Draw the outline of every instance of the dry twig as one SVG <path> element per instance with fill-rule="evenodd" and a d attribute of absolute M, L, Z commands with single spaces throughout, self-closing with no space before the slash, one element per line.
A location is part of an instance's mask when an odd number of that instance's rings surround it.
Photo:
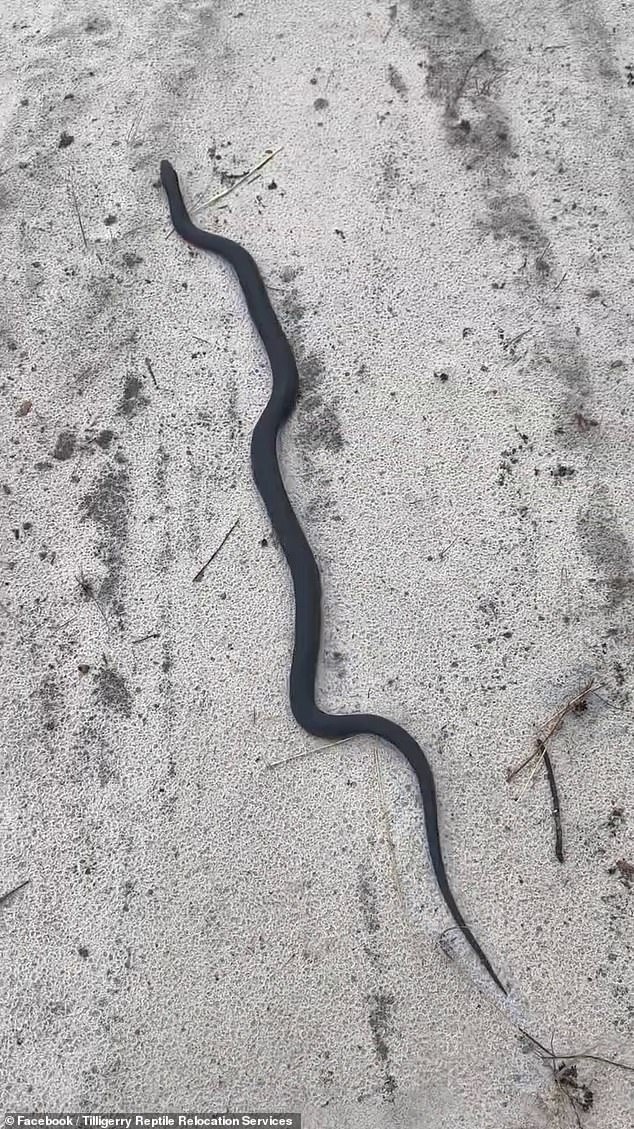
<path fill-rule="evenodd" d="M 627 1072 L 634 1072 L 634 1065 L 628 1064 L 606 1057 L 584 1052 L 558 1052 L 554 1055 L 553 1051 L 548 1049 L 525 1030 L 518 1026 L 520 1033 L 524 1036 L 548 1058 L 555 1058 L 562 1061 L 573 1060 L 586 1059 L 614 1066 Z"/>
<path fill-rule="evenodd" d="M 351 740 L 354 735 L 352 735 L 335 741 L 302 750 L 301 752 L 294 754 L 289 757 L 267 762 L 267 767 L 271 768 L 286 764 L 296 760 L 304 758 L 313 754 L 316 754 Z"/>
<path fill-rule="evenodd" d="M 547 743 L 561 728 L 566 717 L 570 712 L 583 706 L 588 696 L 595 688 L 595 682 L 592 678 L 574 698 L 568 701 L 546 724 L 545 732 L 536 739 L 535 747 L 531 754 L 518 765 L 507 770 L 507 781 L 510 782 L 532 763 L 533 768 L 524 787 L 518 796 L 517 801 L 521 800 L 530 786 L 542 763 L 545 768 L 552 799 L 555 828 L 555 851 L 558 861 L 564 863 L 563 842 L 559 796 L 553 768 L 547 747 Z"/>
<path fill-rule="evenodd" d="M 273 150 L 268 149 L 260 160 L 248 171 L 240 176 L 227 188 L 216 194 L 205 204 L 195 205 L 195 210 L 212 207 L 216 206 L 219 202 L 234 192 L 243 185 L 249 182 L 257 176 L 263 167 L 267 164 L 280 152 L 282 147 Z"/>
<path fill-rule="evenodd" d="M 84 576 L 83 572 L 80 572 L 77 578 L 81 591 L 85 598 L 94 602 L 100 613 L 108 630 L 111 628 L 105 613 L 95 593 L 92 583 Z"/>
<path fill-rule="evenodd" d="M 146 357 L 144 359 L 146 367 L 150 375 L 152 380 L 155 387 L 159 390 L 159 388 L 151 363 L 150 358 Z"/>
<path fill-rule="evenodd" d="M 218 546 L 207 561 L 193 578 L 193 582 L 199 582 L 203 579 L 205 571 L 209 565 L 217 556 L 232 533 L 239 523 L 240 518 L 237 518 Z"/>
<path fill-rule="evenodd" d="M 4 905 L 14 895 L 29 884 L 30 879 L 26 879 L 26 880 L 10 890 L 1 895 L 0 896 L 0 906 Z"/>
<path fill-rule="evenodd" d="M 398 893 L 403 919 L 406 920 L 406 906 L 403 888 L 400 879 L 388 812 L 385 800 L 383 777 L 381 769 L 380 751 L 375 747 L 374 752 L 374 759 L 379 795 L 379 804 L 385 828 L 385 836 L 394 882 Z"/>
<path fill-rule="evenodd" d="M 70 193 L 76 213 L 83 241 L 85 250 L 88 251 L 88 244 L 79 207 L 72 180 L 69 180 L 69 189 Z"/>

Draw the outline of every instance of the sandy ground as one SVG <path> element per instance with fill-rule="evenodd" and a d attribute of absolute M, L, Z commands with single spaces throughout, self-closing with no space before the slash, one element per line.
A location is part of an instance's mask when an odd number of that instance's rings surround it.
<path fill-rule="evenodd" d="M 399 3 L 16 0 L 2 16 L 0 219 L 2 231 L 2 771 L 0 893 L 29 884 L 0 904 L 3 1108 L 95 1111 L 301 1109 L 306 1129 L 522 1129 L 630 1127 L 634 1075 L 590 1059 L 576 1064 L 594 1104 L 584 1111 L 517 1030 L 523 1026 L 545 1045 L 634 1062 L 632 973 L 634 534 L 634 338 L 634 25 L 632 4 L 453 0 Z M 512 991 L 503 1004 L 450 924 L 426 859 L 419 794 L 406 764 L 367 738 L 292 760 L 318 744 L 296 729 L 286 699 L 293 610 L 288 575 L 249 474 L 249 435 L 268 394 L 269 372 L 234 279 L 223 264 L 191 251 L 171 233 L 157 171 L 161 157 L 174 161 L 199 221 L 242 241 L 257 258 L 301 363 L 303 402 L 281 445 L 285 477 L 322 567 L 326 601 L 320 700 L 332 709 L 370 708 L 402 721 L 429 749 L 437 780 L 448 869 L 463 911 Z M 550 741 L 561 797 L 565 863 L 557 863 L 545 773 L 508 785 L 505 770 L 529 754 L 541 726 L 593 678 L 598 689 Z M 207 202 L 273 147 L 283 147 L 258 178 L 212 209 Z M 199 583 L 192 579 L 237 519 L 239 523 Z"/>

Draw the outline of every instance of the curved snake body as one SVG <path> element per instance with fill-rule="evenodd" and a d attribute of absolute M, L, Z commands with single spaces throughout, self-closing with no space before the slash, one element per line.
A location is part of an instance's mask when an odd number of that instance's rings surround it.
<path fill-rule="evenodd" d="M 167 196 L 172 222 L 179 235 L 190 244 L 220 256 L 233 267 L 244 295 L 251 318 L 259 334 L 269 359 L 273 380 L 270 398 L 253 431 L 251 450 L 252 473 L 289 567 L 293 583 L 296 608 L 294 646 L 290 676 L 290 705 L 297 723 L 311 734 L 329 739 L 365 734 L 381 737 L 403 754 L 416 774 L 422 799 L 429 855 L 439 888 L 453 919 L 498 987 L 506 991 L 488 959 L 461 915 L 449 885 L 441 849 L 434 778 L 428 760 L 418 743 L 401 727 L 390 720 L 371 714 L 334 715 L 322 711 L 315 702 L 315 684 L 321 633 L 321 582 L 317 563 L 289 500 L 282 477 L 277 456 L 277 439 L 281 428 L 294 409 L 299 392 L 299 377 L 294 355 L 273 308 L 257 265 L 249 253 L 239 244 L 222 236 L 204 231 L 193 224 L 184 203 L 176 172 L 168 161 L 163 160 L 160 169 L 161 180 Z"/>

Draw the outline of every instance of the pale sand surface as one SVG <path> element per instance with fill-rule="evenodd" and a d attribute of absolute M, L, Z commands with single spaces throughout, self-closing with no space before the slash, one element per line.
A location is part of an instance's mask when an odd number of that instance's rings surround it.
<path fill-rule="evenodd" d="M 2 259 L 2 814 L 0 895 L 28 878 L 30 884 L 0 906 L 1 1108 L 17 1110 L 301 1109 L 307 1129 L 526 1129 L 631 1127 L 634 1076 L 590 1060 L 577 1066 L 595 1105 L 578 1113 L 517 1032 L 522 1025 L 546 1045 L 634 1061 L 632 967 L 632 792 L 634 593 L 633 335 L 634 251 L 634 20 L 632 4 L 453 0 L 399 3 L 16 0 L 2 9 L 0 212 Z M 419 795 L 409 768 L 391 750 L 365 738 L 270 768 L 318 744 L 296 728 L 286 699 L 293 610 L 288 575 L 249 473 L 249 435 L 268 394 L 269 372 L 234 278 L 221 262 L 191 251 L 171 233 L 157 171 L 161 157 L 173 160 L 200 222 L 241 241 L 256 256 L 299 359 L 305 394 L 282 444 L 283 471 L 323 571 L 325 625 L 319 699 L 332 710 L 374 709 L 403 722 L 429 751 L 436 775 L 447 866 L 461 907 L 512 992 L 502 1004 L 462 941 L 441 932 L 451 924 L 426 859 Z M 555 860 L 549 794 L 542 770 L 526 793 L 505 772 L 529 753 L 539 728 L 593 677 L 599 688 L 550 743 L 561 796 L 565 865 Z M 273 147 L 283 147 L 261 174 L 214 211 L 206 203 Z M 192 579 L 238 517 L 237 526 L 199 584 Z"/>

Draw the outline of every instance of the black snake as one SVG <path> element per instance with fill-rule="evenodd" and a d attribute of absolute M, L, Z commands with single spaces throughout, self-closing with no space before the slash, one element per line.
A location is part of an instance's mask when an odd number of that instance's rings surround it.
<path fill-rule="evenodd" d="M 431 769 L 423 750 L 405 730 L 390 720 L 371 714 L 335 715 L 323 712 L 315 703 L 315 684 L 321 633 L 321 584 L 318 566 L 286 493 L 277 457 L 277 440 L 280 429 L 295 407 L 299 390 L 298 370 L 293 353 L 272 306 L 257 265 L 249 253 L 237 243 L 220 235 L 209 233 L 194 225 L 184 203 L 176 173 L 170 162 L 163 160 L 160 167 L 161 180 L 168 199 L 172 222 L 179 235 L 190 244 L 218 255 L 233 267 L 244 295 L 251 318 L 267 352 L 273 379 L 270 398 L 253 431 L 251 453 L 253 477 L 285 556 L 293 581 L 296 608 L 294 646 L 290 677 L 290 705 L 296 721 L 309 733 L 324 738 L 342 738 L 352 735 L 369 734 L 382 738 L 401 752 L 414 770 L 420 786 L 430 858 L 439 888 L 453 919 L 498 987 L 506 994 L 506 990 L 458 909 L 447 878 L 440 842 L 435 784 Z"/>

